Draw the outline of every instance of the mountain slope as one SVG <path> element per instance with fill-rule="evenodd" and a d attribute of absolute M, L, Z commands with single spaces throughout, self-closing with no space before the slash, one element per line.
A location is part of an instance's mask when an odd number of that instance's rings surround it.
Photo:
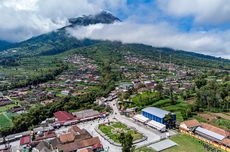
<path fill-rule="evenodd" d="M 77 51 L 80 50 L 80 52 L 86 52 L 88 56 L 94 56 L 97 51 L 103 52 L 103 55 L 106 54 L 114 55 L 113 59 L 117 57 L 116 56 L 124 57 L 126 55 L 131 55 L 144 58 L 149 58 L 155 61 L 159 61 L 161 55 L 161 62 L 165 63 L 169 63 L 170 61 L 170 55 L 171 57 L 171 62 L 175 64 L 184 66 L 184 65 L 201 69 L 202 68 L 213 68 L 230 70 L 230 60 L 223 59 L 205 55 L 195 53 L 191 52 L 181 51 L 176 51 L 172 49 L 168 48 L 158 48 L 146 45 L 140 44 L 123 44 L 119 42 L 115 42 L 105 41 L 93 45 L 76 49 Z M 73 53 L 72 50 L 71 51 L 67 51 L 66 54 L 70 54 Z"/>
<path fill-rule="evenodd" d="M 8 48 L 13 44 L 11 43 L 6 41 L 0 40 L 0 51 L 4 50 Z"/>
<path fill-rule="evenodd" d="M 92 24 L 96 24 L 100 23 L 105 24 L 111 24 L 115 22 L 119 22 L 122 21 L 118 18 L 107 12 L 104 11 L 100 13 L 95 15 L 96 16 L 92 15 L 86 16 L 75 18 L 70 18 L 69 21 L 71 24 L 72 25 L 66 27 L 81 26 L 86 26 Z"/>
<path fill-rule="evenodd" d="M 176 50 L 169 48 L 162 48 L 154 47 L 142 44 L 127 44 L 126 46 L 131 49 L 136 53 L 142 55 L 146 57 L 149 57 L 157 61 L 159 61 L 161 55 L 161 61 L 164 62 L 169 62 L 170 60 L 170 55 L 171 57 L 171 61 L 179 65 L 195 66 L 206 67 L 218 68 L 222 69 L 226 69 L 230 70 L 230 60 L 226 59 L 219 58 L 207 55 L 191 52 L 180 50 Z"/>
<path fill-rule="evenodd" d="M 9 52 L 6 56 L 21 56 L 42 55 L 52 55 L 60 53 L 70 49 L 78 47 L 87 46 L 100 42 L 101 41 L 95 40 L 88 40 L 90 39 L 79 40 L 69 35 L 66 31 L 67 28 L 72 28 L 78 26 L 87 26 L 87 25 L 100 23 L 107 24 L 111 24 L 121 20 L 107 12 L 104 11 L 100 13 L 93 16 L 94 15 L 92 15 L 69 19 L 70 25 L 64 27 L 55 31 L 38 36 L 14 45 L 14 52 L 10 51 Z"/>
<path fill-rule="evenodd" d="M 123 53 L 130 52 L 134 54 L 141 55 L 144 57 L 152 58 L 158 62 L 160 54 L 163 62 L 169 62 L 171 55 L 172 62 L 178 64 L 182 65 L 195 66 L 209 67 L 213 68 L 230 69 L 230 60 L 223 59 L 204 55 L 191 52 L 169 49 L 171 48 L 158 48 L 142 44 L 124 44 L 116 42 L 111 42 L 96 40 L 86 39 L 82 40 L 74 38 L 66 32 L 66 28 L 72 28 L 78 26 L 87 26 L 87 25 L 100 23 L 107 24 L 111 24 L 115 22 L 119 22 L 121 20 L 106 12 L 102 12 L 98 14 L 93 16 L 92 15 L 75 18 L 69 19 L 70 25 L 64 27 L 55 31 L 35 37 L 14 45 L 14 48 L 10 49 L 2 55 L 0 52 L 0 59 L 3 57 L 15 57 L 22 56 L 20 57 L 35 56 L 42 56 L 59 54 L 66 51 L 70 50 L 74 48 L 78 48 L 82 47 L 90 49 L 92 47 L 101 47 L 104 45 L 108 47 L 107 51 L 111 51 L 115 49 L 120 49 Z"/>

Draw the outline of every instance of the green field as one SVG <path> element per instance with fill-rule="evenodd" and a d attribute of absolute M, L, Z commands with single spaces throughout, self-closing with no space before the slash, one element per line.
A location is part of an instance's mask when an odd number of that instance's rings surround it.
<path fill-rule="evenodd" d="M 174 105 L 173 106 L 169 98 L 164 99 L 160 100 L 159 100 L 158 96 L 160 95 L 156 92 L 143 92 L 145 93 L 135 95 L 134 97 L 129 100 L 132 100 L 133 102 L 133 104 L 127 106 L 130 108 L 131 107 L 137 106 L 140 108 L 138 109 L 143 109 L 144 107 L 149 106 L 158 107 L 168 111 L 170 111 L 176 114 L 177 118 L 177 121 L 183 121 L 184 119 L 182 116 L 181 112 L 187 110 L 190 105 L 184 101 L 181 97 L 178 98 L 176 104 Z"/>
<path fill-rule="evenodd" d="M 12 126 L 13 124 L 11 120 L 11 115 L 6 113 L 1 113 L 0 116 L 0 128 L 7 128 Z"/>
<path fill-rule="evenodd" d="M 226 130 L 230 130 L 230 120 L 225 119 L 221 118 L 215 119 L 211 121 L 209 121 L 197 115 L 193 116 L 193 118 L 198 120 L 200 122 L 208 123 L 221 128 Z"/>
<path fill-rule="evenodd" d="M 180 134 L 175 136 L 174 136 L 170 138 L 170 139 L 178 144 L 178 145 L 168 149 L 161 151 L 164 152 L 208 152 L 208 150 L 204 148 L 201 141 L 190 136 L 184 134 Z M 145 147 L 143 147 L 139 149 L 134 150 L 136 151 L 134 152 L 155 152 L 155 150 L 151 148 Z M 218 152 L 223 152 L 220 149 L 216 149 L 216 151 L 218 150 Z M 211 146 L 209 146 L 213 148 L 215 147 Z"/>
<path fill-rule="evenodd" d="M 5 112 L 11 108 L 15 106 L 15 104 L 11 104 L 1 107 L 0 108 L 0 113 L 3 112 Z"/>
<path fill-rule="evenodd" d="M 99 129 L 107 136 L 115 142 L 120 143 L 119 140 L 119 134 L 123 132 L 130 133 L 133 137 L 133 141 L 140 139 L 144 138 L 143 137 L 143 135 L 134 130 L 129 128 L 125 125 L 119 122 L 113 122 L 109 124 L 101 124 L 99 125 Z"/>
<path fill-rule="evenodd" d="M 204 152 L 208 151 L 207 148 L 206 150 L 202 144 L 202 141 L 199 140 L 192 137 L 188 135 L 183 134 L 179 134 L 179 135 L 174 136 L 170 138 L 170 139 L 178 144 L 178 146 L 173 147 L 169 149 L 162 151 L 165 152 Z M 214 148 L 213 146 L 210 147 Z"/>
<path fill-rule="evenodd" d="M 216 120 L 215 120 L 214 124 L 215 124 L 220 127 L 226 130 L 230 130 L 230 120 L 225 119 L 221 118 Z"/>

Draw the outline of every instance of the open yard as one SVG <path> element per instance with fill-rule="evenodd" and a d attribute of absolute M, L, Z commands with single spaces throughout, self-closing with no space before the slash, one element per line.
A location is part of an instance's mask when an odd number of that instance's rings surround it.
<path fill-rule="evenodd" d="M 109 124 L 101 124 L 99 125 L 99 129 L 106 135 L 115 142 L 119 143 L 119 134 L 123 132 L 128 133 L 130 133 L 133 137 L 134 141 L 137 140 L 144 138 L 143 137 L 143 135 L 139 133 L 135 130 L 129 128 L 125 125 L 119 122 L 112 122 Z"/>
<path fill-rule="evenodd" d="M 3 112 L 5 112 L 11 108 L 15 106 L 15 104 L 10 104 L 8 105 L 7 105 L 0 107 L 0 113 Z"/>
<path fill-rule="evenodd" d="M 209 145 L 210 148 L 214 149 L 214 147 L 210 145 L 192 137 L 184 134 L 179 134 L 170 138 L 171 140 L 178 144 L 178 145 L 168 149 L 161 151 L 164 152 L 207 152 L 212 150 L 205 149 L 203 145 L 203 142 L 205 145 Z M 145 147 L 135 150 L 135 152 L 155 152 L 155 150 L 151 148 L 147 147 Z M 215 152 L 223 152 L 222 150 L 218 149 L 216 149 Z"/>
<path fill-rule="evenodd" d="M 3 128 L 11 127 L 13 125 L 10 117 L 7 113 L 0 113 L 0 129 Z"/>
<path fill-rule="evenodd" d="M 170 138 L 170 139 L 178 144 L 178 146 L 173 147 L 169 149 L 162 151 L 165 152 L 204 152 L 208 151 L 208 150 L 204 148 L 203 144 L 202 144 L 203 142 L 190 136 L 183 134 L 179 134 L 177 135 Z M 215 147 L 211 146 L 209 146 L 213 148 Z M 218 149 L 219 151 L 220 152 L 222 151 Z M 205 144 L 207 144 L 206 142 Z"/>

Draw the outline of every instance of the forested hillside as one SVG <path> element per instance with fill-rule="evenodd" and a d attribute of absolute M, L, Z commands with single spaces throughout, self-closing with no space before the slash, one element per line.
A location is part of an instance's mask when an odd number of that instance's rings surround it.
<path fill-rule="evenodd" d="M 86 39 L 81 40 L 74 37 L 69 34 L 66 30 L 68 28 L 73 28 L 79 26 L 88 26 L 86 25 L 101 23 L 106 24 L 110 24 L 121 20 L 117 18 L 111 14 L 106 12 L 103 12 L 92 17 L 92 15 L 75 18 L 70 19 L 70 25 L 64 27 L 55 31 L 41 35 L 19 43 L 15 44 L 11 46 L 6 42 L 1 42 L 0 48 L 12 47 L 6 51 L 0 54 L 0 64 L 3 64 L 3 57 L 4 59 L 4 63 L 7 63 L 6 58 L 8 58 L 11 60 L 18 57 L 39 56 L 56 55 L 74 48 L 77 48 L 91 46 L 99 44 L 108 46 L 107 52 L 118 48 L 123 55 L 128 52 L 135 55 L 139 55 L 150 58 L 156 61 L 171 62 L 180 65 L 192 66 L 217 68 L 224 69 L 230 69 L 230 61 L 228 60 L 204 55 L 191 52 L 169 49 L 171 48 L 158 48 L 142 44 L 123 44 L 119 42 L 111 42 L 98 40 Z"/>
<path fill-rule="evenodd" d="M 5 49 L 6 49 L 12 45 L 12 43 L 6 41 L 0 40 L 0 51 L 4 50 Z"/>

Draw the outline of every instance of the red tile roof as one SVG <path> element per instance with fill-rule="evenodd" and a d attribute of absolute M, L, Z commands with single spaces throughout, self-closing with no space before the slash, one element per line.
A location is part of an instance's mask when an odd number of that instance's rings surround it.
<path fill-rule="evenodd" d="M 27 136 L 25 136 L 20 139 L 20 145 L 30 144 L 31 143 L 31 139 L 29 135 Z"/>
<path fill-rule="evenodd" d="M 100 139 L 98 137 L 94 137 L 92 138 L 80 141 L 79 144 L 79 148 L 82 148 L 95 145 L 96 144 L 100 144 Z"/>
<path fill-rule="evenodd" d="M 78 127 L 75 125 L 76 126 L 72 126 L 69 130 L 69 132 L 73 133 L 74 134 L 82 134 L 83 131 Z"/>
<path fill-rule="evenodd" d="M 65 143 L 72 142 L 75 140 L 75 135 L 72 133 L 65 133 L 67 134 L 60 135 L 60 137 L 59 138 L 61 143 Z"/>
<path fill-rule="evenodd" d="M 55 112 L 54 115 L 58 120 L 60 122 L 64 122 L 69 121 L 75 119 L 75 117 L 71 114 L 65 111 L 57 111 L 59 112 Z"/>
<path fill-rule="evenodd" d="M 182 122 L 189 128 L 196 127 L 202 125 L 195 119 L 191 119 L 193 120 L 189 120 Z"/>
<path fill-rule="evenodd" d="M 70 152 L 75 151 L 79 149 L 81 149 L 92 146 L 96 144 L 100 143 L 100 141 L 98 137 L 92 137 L 94 138 L 86 139 L 81 141 L 77 141 L 64 144 L 61 144 L 57 145 L 57 147 L 60 151 L 63 150 L 65 152 Z"/>
<path fill-rule="evenodd" d="M 34 139 L 37 141 L 46 139 L 51 138 L 57 137 L 56 136 L 56 134 L 55 133 L 51 131 L 46 131 L 48 132 L 45 132 L 43 136 L 38 136 Z"/>
<path fill-rule="evenodd" d="M 84 149 L 83 149 L 78 152 L 93 152 L 93 150 L 88 148 Z"/>
<path fill-rule="evenodd" d="M 224 145 L 230 146 L 230 139 L 226 138 L 221 141 Z"/>
<path fill-rule="evenodd" d="M 98 144 L 93 145 L 93 149 L 102 148 L 103 148 L 103 145 L 100 143 L 96 143 Z"/>

